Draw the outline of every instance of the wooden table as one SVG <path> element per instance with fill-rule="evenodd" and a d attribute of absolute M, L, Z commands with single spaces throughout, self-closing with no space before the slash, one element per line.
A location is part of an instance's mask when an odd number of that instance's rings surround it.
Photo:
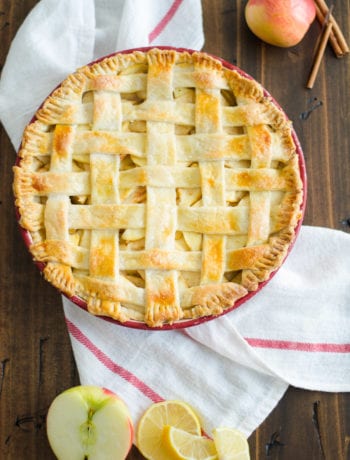
<path fill-rule="evenodd" d="M 1 247 L 0 268 L 0 459 L 24 460 L 53 459 L 45 434 L 45 413 L 55 395 L 79 382 L 61 306 L 60 295 L 39 274 L 23 244 L 15 218 L 11 185 L 15 152 L 4 130 L 0 130 L 0 243 Z M 250 33 L 244 21 L 244 1 L 203 0 L 204 24 L 206 39 L 204 50 L 222 57 L 238 65 L 264 85 L 282 105 L 291 119 L 304 149 L 308 173 L 308 202 L 304 224 L 329 227 L 350 232 L 350 110 L 350 58 L 336 59 L 331 49 L 327 49 L 314 89 L 305 89 L 313 52 L 319 29 L 316 22 L 300 45 L 289 49 L 280 49 L 263 44 Z M 265 421 L 249 438 L 252 459 L 309 460 L 350 460 L 350 395 L 306 391 L 291 387 L 275 409 Z M 3 64 L 12 39 L 36 0 L 0 0 L 0 56 Z M 348 40 L 350 7 L 349 0 L 337 1 L 334 12 Z M 127 459 L 134 460 L 143 458 L 134 448 Z M 300 115 L 312 109 L 306 120 Z"/>

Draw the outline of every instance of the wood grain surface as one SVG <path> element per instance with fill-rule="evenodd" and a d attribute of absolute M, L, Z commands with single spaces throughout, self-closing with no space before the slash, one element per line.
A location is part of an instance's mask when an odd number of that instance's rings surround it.
<path fill-rule="evenodd" d="M 39 274 L 23 244 L 15 218 L 12 190 L 12 170 L 15 152 L 2 126 L 0 132 L 0 416 L 0 459 L 23 460 L 49 460 L 54 458 L 47 441 L 45 429 L 45 418 L 48 406 L 58 393 L 79 382 L 61 306 L 60 295 Z M 264 44 L 252 35 L 244 22 L 244 1 L 203 0 L 204 25 L 206 41 L 204 50 L 236 64 L 263 84 L 283 107 L 293 123 L 304 150 L 308 175 L 308 199 L 304 224 L 328 227 L 350 232 L 350 56 L 338 60 L 328 46 L 315 85 L 311 91 L 305 88 L 311 65 L 313 52 L 319 31 L 319 25 L 315 22 L 301 44 L 289 49 L 280 49 Z M 297 389 L 291 387 L 267 419 L 249 438 L 252 459 L 307 460 L 350 460 L 350 393 L 326 393 Z M 0 64 L 3 65 L 12 40 L 26 16 L 37 0 L 0 0 Z M 349 42 L 350 9 L 349 0 L 336 1 L 333 12 Z M 134 447 L 127 459 L 138 460 L 143 458 Z"/>

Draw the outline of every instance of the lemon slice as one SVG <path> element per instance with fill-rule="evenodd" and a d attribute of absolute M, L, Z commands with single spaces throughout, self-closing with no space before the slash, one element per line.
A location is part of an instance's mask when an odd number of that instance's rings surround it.
<path fill-rule="evenodd" d="M 205 437 L 192 434 L 172 426 L 166 425 L 163 430 L 163 442 L 167 452 L 167 459 L 176 460 L 217 460 L 218 458 L 214 442 L 212 440 Z"/>
<path fill-rule="evenodd" d="M 201 435 L 201 426 L 198 417 L 194 411 L 186 402 L 172 400 L 159 403 L 152 404 L 145 412 L 142 416 L 138 424 L 136 435 L 136 444 L 142 454 L 149 460 L 163 460 L 167 459 L 163 437 L 163 430 L 166 425 L 170 425 L 194 435 Z"/>
<path fill-rule="evenodd" d="M 250 460 L 249 447 L 246 437 L 238 430 L 231 428 L 224 427 L 220 427 L 213 430 L 213 437 L 216 448 L 218 455 L 218 460 Z"/>

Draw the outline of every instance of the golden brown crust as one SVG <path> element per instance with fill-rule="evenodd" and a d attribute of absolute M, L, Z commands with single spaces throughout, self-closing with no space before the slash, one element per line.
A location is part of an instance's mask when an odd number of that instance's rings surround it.
<path fill-rule="evenodd" d="M 208 316 L 212 315 L 216 316 L 222 313 L 224 309 L 232 307 L 237 300 L 247 294 L 247 290 L 242 286 L 236 283 L 229 282 L 224 284 L 205 285 L 192 288 L 190 304 L 195 306 L 185 310 L 184 315 L 185 318 Z"/>
<path fill-rule="evenodd" d="M 35 260 L 45 264 L 43 272 L 46 279 L 68 296 L 78 296 L 85 301 L 91 314 L 109 316 L 122 322 L 132 319 L 140 320 L 153 328 L 185 319 L 219 315 L 249 292 L 258 288 L 282 263 L 295 237 L 295 227 L 300 219 L 303 188 L 290 122 L 260 85 L 237 70 L 226 69 L 220 61 L 206 54 L 153 49 L 126 54 L 118 54 L 81 69 L 69 76 L 46 100 L 24 132 L 18 165 L 14 167 L 14 192 L 22 226 L 29 232 L 32 240 L 30 250 Z"/>
<path fill-rule="evenodd" d="M 255 266 L 251 269 L 242 271 L 242 285 L 249 291 L 255 291 L 258 287 L 259 283 L 267 280 L 271 272 L 280 266 L 286 256 L 289 247 L 294 238 L 294 231 L 289 227 L 288 229 L 284 229 L 275 236 L 271 237 L 269 241 L 268 251 L 261 257 L 257 259 Z"/>

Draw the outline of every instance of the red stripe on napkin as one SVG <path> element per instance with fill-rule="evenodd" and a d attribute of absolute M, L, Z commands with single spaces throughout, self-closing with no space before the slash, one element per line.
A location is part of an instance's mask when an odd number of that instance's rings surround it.
<path fill-rule="evenodd" d="M 175 0 L 165 15 L 156 26 L 149 34 L 148 39 L 149 39 L 149 43 L 152 43 L 161 33 L 174 16 L 179 7 L 183 1 L 184 0 Z"/>
<path fill-rule="evenodd" d="M 244 338 L 251 346 L 259 348 L 279 349 L 284 350 L 302 351 L 311 352 L 319 352 L 342 353 L 350 353 L 350 344 L 319 343 L 297 342 L 292 341 L 276 340 L 253 338 Z"/>
<path fill-rule="evenodd" d="M 100 349 L 95 345 L 90 340 L 76 325 L 66 318 L 67 327 L 72 336 L 88 349 L 102 364 L 112 372 L 118 375 L 136 388 L 153 402 L 161 402 L 165 400 L 162 397 L 154 391 L 146 384 L 129 371 L 116 363 L 111 359 Z"/>

